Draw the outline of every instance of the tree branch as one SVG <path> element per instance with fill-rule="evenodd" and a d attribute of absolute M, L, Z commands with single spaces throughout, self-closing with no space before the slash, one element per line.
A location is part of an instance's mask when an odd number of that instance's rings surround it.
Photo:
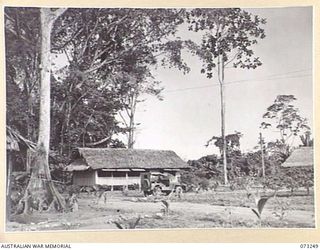
<path fill-rule="evenodd" d="M 231 58 L 233 59 L 231 59 L 225 63 L 225 67 L 226 66 L 230 63 L 236 59 L 236 58 L 240 53 L 240 51 L 239 51 Z"/>
<path fill-rule="evenodd" d="M 130 127 L 128 125 L 127 122 L 124 117 L 121 113 L 120 111 L 119 114 L 123 121 L 127 129 L 128 128 Z"/>
<path fill-rule="evenodd" d="M 96 142 L 88 143 L 84 144 L 87 146 L 95 146 L 103 143 L 110 139 L 111 139 L 110 135 L 109 137 L 107 137 L 103 139 Z"/>
<path fill-rule="evenodd" d="M 59 8 L 51 13 L 55 14 L 54 15 L 54 17 L 53 21 L 54 21 L 60 16 L 68 9 L 66 8 Z"/>
<path fill-rule="evenodd" d="M 82 98 L 90 92 L 90 89 L 88 90 L 81 95 L 73 105 L 72 104 L 71 111 L 69 112 L 71 112 L 75 109 L 78 104 L 82 99 Z"/>
<path fill-rule="evenodd" d="M 94 27 L 88 36 L 86 40 L 83 48 L 81 53 L 81 57 L 83 57 L 84 54 L 86 49 L 87 49 L 88 43 L 96 29 L 97 29 L 99 21 L 98 15 L 94 26 Z"/>
<path fill-rule="evenodd" d="M 62 49 L 65 49 L 65 47 L 79 35 L 83 29 L 84 28 L 80 28 L 79 30 L 78 28 L 78 32 L 77 30 L 72 37 L 62 45 L 58 47 L 53 47 L 52 46 L 51 51 L 58 51 Z"/>
<path fill-rule="evenodd" d="M 66 56 L 69 63 L 70 64 L 72 62 L 65 48 L 63 48 L 63 50 Z"/>
<path fill-rule="evenodd" d="M 35 44 L 23 35 L 20 34 L 20 35 L 15 31 L 12 29 L 8 27 L 5 27 L 6 30 L 11 32 L 13 34 L 18 38 L 20 38 L 24 41 L 28 43 L 28 44 L 33 46 L 34 47 L 37 45 Z"/>
<path fill-rule="evenodd" d="M 93 71 L 97 70 L 105 65 L 109 64 L 110 63 L 121 62 L 121 59 L 119 59 L 120 55 L 118 58 L 114 58 L 110 60 L 106 60 L 102 62 L 95 66 L 96 67 L 90 68 L 88 69 L 83 72 L 85 74 L 93 72 Z"/>

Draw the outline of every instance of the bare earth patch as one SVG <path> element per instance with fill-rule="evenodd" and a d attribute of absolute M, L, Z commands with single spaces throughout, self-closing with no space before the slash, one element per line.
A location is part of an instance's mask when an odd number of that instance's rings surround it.
<path fill-rule="evenodd" d="M 35 212 L 28 217 L 23 218 L 15 217 L 15 222 L 9 222 L 7 225 L 7 231 L 38 231 L 61 230 L 111 230 L 118 229 L 116 223 L 118 222 L 122 225 L 130 227 L 130 223 L 140 218 L 135 228 L 139 229 L 172 228 L 250 228 L 254 227 L 273 228 L 315 228 L 314 215 L 314 205 L 313 196 L 303 196 L 281 197 L 271 198 L 267 203 L 262 213 L 261 225 L 256 215 L 251 210 L 255 205 L 253 200 L 248 198 L 244 192 L 216 192 L 188 193 L 183 195 L 182 200 L 174 197 L 169 201 L 169 208 L 167 213 L 163 212 L 163 203 L 160 201 L 168 197 L 152 197 L 144 198 L 141 194 L 133 192 L 124 197 L 121 193 L 114 192 L 109 194 L 106 204 L 101 200 L 97 203 L 95 197 L 85 194 L 81 194 L 79 198 L 79 211 L 70 213 L 62 213 Z"/>

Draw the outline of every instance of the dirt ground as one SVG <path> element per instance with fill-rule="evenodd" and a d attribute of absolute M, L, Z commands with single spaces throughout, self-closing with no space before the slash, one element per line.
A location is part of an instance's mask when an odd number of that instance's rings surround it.
<path fill-rule="evenodd" d="M 189 193 L 183 194 L 181 198 L 173 196 L 170 199 L 166 196 L 160 196 L 156 197 L 152 196 L 146 198 L 140 193 L 134 191 L 124 194 L 120 192 L 109 192 L 105 204 L 103 199 L 98 200 L 96 196 L 85 194 L 80 194 L 79 199 L 79 210 L 74 212 L 59 214 L 61 213 L 35 212 L 31 216 L 23 217 L 15 217 L 15 222 L 11 222 L 7 223 L 7 231 L 38 231 L 61 230 L 90 230 L 117 229 L 121 228 L 125 229 L 174 228 L 250 228 L 254 227 L 271 228 L 315 228 L 314 209 L 314 200 L 313 195 L 306 195 L 279 197 L 273 197 L 268 200 L 262 213 L 261 220 L 253 213 L 252 208 L 256 208 L 254 197 L 248 197 L 246 192 L 217 192 L 209 191 L 198 193 Z M 166 199 L 169 205 L 167 210 L 162 201 Z"/>

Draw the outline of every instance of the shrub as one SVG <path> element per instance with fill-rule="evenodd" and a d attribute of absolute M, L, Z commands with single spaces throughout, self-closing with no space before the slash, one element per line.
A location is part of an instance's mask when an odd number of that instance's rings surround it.
<path fill-rule="evenodd" d="M 274 175 L 268 176 L 265 180 L 263 185 L 267 187 L 276 190 L 280 188 L 286 188 L 291 190 L 291 192 L 298 188 L 305 188 L 309 194 L 310 189 L 314 184 L 314 173 L 313 168 L 307 167 L 292 167 L 288 168 L 283 168 Z"/>
<path fill-rule="evenodd" d="M 199 184 L 200 188 L 204 190 L 208 190 L 209 188 L 210 183 L 209 180 L 205 179 L 204 179 L 200 181 Z"/>

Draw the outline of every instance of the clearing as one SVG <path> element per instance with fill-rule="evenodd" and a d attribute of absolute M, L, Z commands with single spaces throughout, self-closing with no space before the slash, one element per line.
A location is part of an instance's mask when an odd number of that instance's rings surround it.
<path fill-rule="evenodd" d="M 140 193 L 136 191 L 130 191 L 124 194 L 120 191 L 109 191 L 106 204 L 102 199 L 98 200 L 96 196 L 81 193 L 78 199 L 79 207 L 78 211 L 60 214 L 53 212 L 35 212 L 31 215 L 26 217 L 19 216 L 15 218 L 16 222 L 11 222 L 7 223 L 7 231 L 38 231 L 61 230 L 101 230 L 125 228 L 147 229 L 164 228 L 250 228 L 254 227 L 273 228 L 315 228 L 314 209 L 314 198 L 313 194 L 309 195 L 301 194 L 297 196 L 284 195 L 273 197 L 268 200 L 262 213 L 261 222 L 251 209 L 256 207 L 253 197 L 248 197 L 245 191 L 222 192 L 206 191 L 198 193 L 186 193 L 180 198 L 176 197 L 172 197 L 168 200 L 169 206 L 167 210 L 162 201 L 169 198 L 166 196 L 150 196 L 146 198 Z"/>

